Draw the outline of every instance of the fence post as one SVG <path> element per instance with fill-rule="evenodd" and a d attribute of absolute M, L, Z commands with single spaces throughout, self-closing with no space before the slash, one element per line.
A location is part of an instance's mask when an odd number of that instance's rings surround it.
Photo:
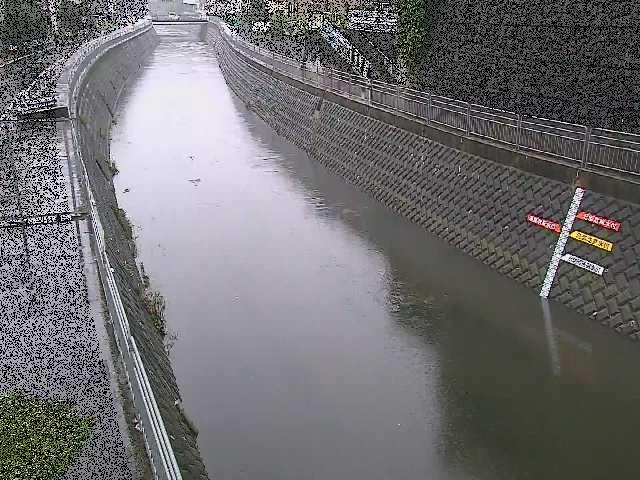
<path fill-rule="evenodd" d="M 396 85 L 396 102 L 395 100 L 396 111 L 399 111 L 400 91 L 400 84 Z"/>
<path fill-rule="evenodd" d="M 586 167 L 588 165 L 589 161 L 589 155 L 590 151 L 589 147 L 591 134 L 591 127 L 586 126 L 588 127 L 585 127 L 585 136 L 583 148 L 582 161 L 582 167 Z"/>
<path fill-rule="evenodd" d="M 275 52 L 272 52 L 272 74 L 275 70 Z"/>
<path fill-rule="evenodd" d="M 367 78 L 368 86 L 368 102 L 371 107 L 372 104 L 372 83 L 370 78 Z"/>
<path fill-rule="evenodd" d="M 466 122 L 466 136 L 469 136 L 470 132 L 470 112 L 471 114 L 470 102 L 467 102 Z"/>
<path fill-rule="evenodd" d="M 516 141 L 516 150 L 520 152 L 521 141 L 522 121 L 522 115 L 518 113 L 517 118 Z"/>
<path fill-rule="evenodd" d="M 350 70 L 349 75 L 349 96 L 353 95 L 352 94 L 352 73 Z"/>
<path fill-rule="evenodd" d="M 430 124 L 431 122 L 432 99 L 432 93 L 428 91 L 427 115 L 427 123 Z"/>

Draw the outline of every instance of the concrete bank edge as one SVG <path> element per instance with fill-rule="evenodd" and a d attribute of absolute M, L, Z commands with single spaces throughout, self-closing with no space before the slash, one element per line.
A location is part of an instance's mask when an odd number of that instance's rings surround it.
<path fill-rule="evenodd" d="M 133 453 L 131 428 L 134 423 L 140 425 L 149 464 L 147 468 L 131 465 L 134 470 L 151 470 L 156 479 L 182 479 L 182 466 L 178 466 L 169 437 L 153 398 L 153 389 L 148 386 L 146 393 L 133 386 L 132 381 L 137 378 L 137 385 L 147 377 L 143 365 L 142 376 L 133 373 L 138 371 L 127 357 L 131 356 L 129 342 L 135 340 L 119 327 L 117 319 L 123 312 L 120 298 L 112 298 L 113 283 L 109 286 L 108 260 L 98 244 L 96 226 L 90 217 L 77 222 L 77 230 L 81 245 L 85 276 L 91 305 L 91 311 L 100 337 L 101 353 L 108 368 L 113 393 L 116 399 L 120 427 L 128 454 Z M 90 180 L 83 165 L 81 149 L 77 142 L 78 135 L 75 93 L 79 91 L 95 65 L 114 48 L 134 40 L 153 30 L 152 25 L 148 23 L 128 30 L 120 35 L 112 34 L 105 42 L 95 42 L 93 50 L 81 52 L 80 59 L 75 55 L 66 63 L 57 85 L 58 107 L 64 107 L 69 121 L 59 123 L 59 137 L 66 140 L 58 144 L 68 150 L 69 165 L 62 170 L 69 171 L 68 187 L 70 194 L 69 201 L 76 211 L 97 215 L 97 211 L 91 206 Z M 132 404 L 137 412 L 136 418 L 124 418 L 126 409 L 122 403 Z M 118 370 L 126 374 L 127 389 L 123 390 L 116 380 Z M 120 353 L 119 358 L 111 358 L 112 351 L 109 344 L 116 346 Z M 115 106 L 127 84 L 126 80 L 116 95 Z M 145 411 L 149 402 L 155 406 L 156 413 Z M 60 154 L 61 161 L 68 156 L 66 151 Z M 160 435 L 165 441 L 149 438 L 150 433 L 153 438 Z M 119 399 L 118 390 L 128 398 Z M 147 402 L 142 401 L 142 397 L 147 397 Z M 121 366 L 117 370 L 114 362 Z"/>
<path fill-rule="evenodd" d="M 457 145 L 453 147 L 423 135 L 424 130 L 412 131 L 392 113 L 370 114 L 378 110 L 321 90 L 266 68 L 234 49 L 212 21 L 208 40 L 216 49 L 225 79 L 238 96 L 277 132 L 306 151 L 310 156 L 392 209 L 501 273 L 539 292 L 557 239 L 546 230 L 527 222 L 527 214 L 532 213 L 562 222 L 570 205 L 577 181 L 570 181 L 575 172 L 565 167 L 559 168 L 560 175 L 544 175 L 468 152 Z M 634 299 L 640 295 L 640 273 L 636 260 L 640 247 L 640 208 L 636 204 L 589 189 L 581 208 L 623 221 L 622 231 L 609 235 L 616 246 L 611 254 L 572 240 L 565 252 L 604 265 L 604 274 L 600 277 L 563 261 L 549 297 L 620 333 L 637 340 L 640 336 L 640 301 Z M 607 239 L 607 233 L 581 221 L 580 230 Z"/>

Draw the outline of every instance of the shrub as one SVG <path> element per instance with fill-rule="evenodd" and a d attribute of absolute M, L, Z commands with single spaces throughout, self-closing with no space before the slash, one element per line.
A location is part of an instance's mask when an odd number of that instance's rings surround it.
<path fill-rule="evenodd" d="M 143 298 L 145 309 L 150 316 L 154 326 L 163 337 L 165 337 L 167 333 L 165 314 L 166 302 L 163 296 L 158 292 L 146 290 Z"/>
<path fill-rule="evenodd" d="M 50 22 L 48 14 L 43 7 L 43 3 L 36 0 L 4 0 L 4 18 L 3 22 L 0 26 L 0 40 L 5 44 L 23 47 L 28 42 L 42 39 L 46 37 L 50 28 Z"/>
<path fill-rule="evenodd" d="M 430 27 L 435 15 L 435 11 L 434 4 L 436 0 L 399 0 L 398 7 L 397 45 L 399 50 L 399 54 L 403 63 L 408 69 L 412 73 L 416 71 L 421 67 L 424 49 L 428 46 L 429 39 Z"/>
<path fill-rule="evenodd" d="M 61 477 L 80 450 L 84 442 L 89 436 L 93 423 L 91 419 L 74 415 L 68 403 L 48 401 L 18 393 L 13 393 L 0 399 L 0 478 L 13 479 L 48 480 Z"/>

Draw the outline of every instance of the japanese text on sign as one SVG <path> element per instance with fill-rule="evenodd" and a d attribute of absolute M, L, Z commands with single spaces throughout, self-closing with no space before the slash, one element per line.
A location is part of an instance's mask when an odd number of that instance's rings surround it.
<path fill-rule="evenodd" d="M 609 252 L 612 252 L 613 244 L 607 241 L 591 235 L 589 235 L 579 231 L 574 231 L 569 235 L 573 238 L 584 243 L 586 243 Z"/>
<path fill-rule="evenodd" d="M 568 254 L 565 254 L 560 258 L 564 261 L 572 264 L 589 271 L 598 275 L 602 275 L 604 271 L 604 267 L 594 263 L 588 261 L 580 257 Z"/>
<path fill-rule="evenodd" d="M 616 221 L 595 215 L 588 212 L 582 211 L 577 214 L 577 218 L 614 231 L 619 232 L 621 227 L 620 223 Z"/>
<path fill-rule="evenodd" d="M 561 233 L 561 225 L 557 223 L 536 216 L 532 214 L 528 214 L 526 219 L 530 222 L 557 233 Z"/>

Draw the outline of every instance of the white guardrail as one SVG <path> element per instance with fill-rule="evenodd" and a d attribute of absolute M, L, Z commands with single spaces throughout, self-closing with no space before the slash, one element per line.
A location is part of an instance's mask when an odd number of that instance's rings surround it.
<path fill-rule="evenodd" d="M 481 139 L 520 151 L 544 155 L 563 160 L 581 167 L 588 167 L 638 176 L 640 172 L 640 135 L 609 130 L 526 116 L 453 99 L 399 85 L 366 78 L 350 73 L 315 65 L 313 69 L 301 68 L 300 63 L 250 43 L 233 33 L 223 21 L 216 17 L 209 17 L 209 21 L 218 26 L 228 44 L 238 53 L 255 61 L 272 70 L 322 89 L 333 92 L 359 102 L 392 110 L 434 127 L 454 132 L 459 135 Z"/>
<path fill-rule="evenodd" d="M 70 57 L 65 65 L 65 72 L 63 72 L 60 82 L 66 86 L 62 89 L 58 88 L 57 96 L 59 103 L 68 103 L 70 117 L 75 109 L 75 105 L 78 93 L 77 88 L 82 82 L 87 73 L 91 70 L 91 66 L 108 50 L 128 41 L 134 36 L 140 35 L 153 26 L 151 20 L 147 19 L 138 21 L 137 23 L 114 31 L 106 35 L 90 41 L 84 44 Z"/>
<path fill-rule="evenodd" d="M 139 417 L 146 449 L 149 456 L 154 478 L 158 480 L 182 480 L 181 474 L 143 362 L 135 339 L 131 334 L 129 323 L 106 250 L 104 231 L 99 216 L 81 149 L 77 131 L 72 127 L 74 146 L 82 166 L 82 173 L 87 190 L 90 213 L 90 218 L 96 248 L 98 268 L 106 299 L 113 322 L 116 342 L 121 355 L 134 404 Z M 78 67 L 90 56 L 95 56 L 91 64 L 101 56 L 105 51 L 122 42 L 118 42 L 103 48 L 108 43 L 123 36 L 150 28 L 150 22 L 143 22 L 111 33 L 107 36 L 96 39 L 83 46 L 71 59 L 71 67 L 68 79 L 72 81 L 71 91 L 75 91 L 75 85 L 79 84 L 86 70 L 78 74 Z"/>

